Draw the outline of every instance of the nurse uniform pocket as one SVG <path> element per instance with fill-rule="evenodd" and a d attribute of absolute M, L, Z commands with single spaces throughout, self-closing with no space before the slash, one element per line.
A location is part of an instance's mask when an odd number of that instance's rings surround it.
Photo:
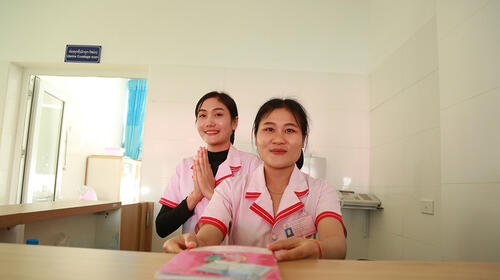
<path fill-rule="evenodd" d="M 315 226 L 313 217 L 304 212 L 296 218 L 292 217 L 283 224 L 283 230 L 286 238 L 294 237 L 306 237 L 315 234 L 317 231 Z"/>

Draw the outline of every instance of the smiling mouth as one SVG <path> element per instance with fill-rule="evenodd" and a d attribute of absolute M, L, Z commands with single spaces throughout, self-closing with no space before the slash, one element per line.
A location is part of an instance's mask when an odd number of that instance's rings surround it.
<path fill-rule="evenodd" d="M 210 135 L 215 135 L 219 133 L 219 131 L 217 130 L 209 130 L 205 131 L 205 134 Z"/>
<path fill-rule="evenodd" d="M 275 154 L 276 155 L 282 155 L 286 153 L 287 151 L 283 149 L 271 149 L 271 153 Z"/>

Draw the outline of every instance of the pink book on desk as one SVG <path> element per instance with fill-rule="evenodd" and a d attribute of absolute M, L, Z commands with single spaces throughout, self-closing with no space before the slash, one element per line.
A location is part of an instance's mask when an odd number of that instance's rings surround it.
<path fill-rule="evenodd" d="M 211 277 L 230 279 L 281 279 L 276 259 L 274 257 L 272 252 L 264 248 L 257 247 L 237 246 L 211 246 L 207 247 L 202 247 L 190 250 L 186 250 L 180 253 L 162 267 L 155 275 L 155 279 L 204 279 Z"/>

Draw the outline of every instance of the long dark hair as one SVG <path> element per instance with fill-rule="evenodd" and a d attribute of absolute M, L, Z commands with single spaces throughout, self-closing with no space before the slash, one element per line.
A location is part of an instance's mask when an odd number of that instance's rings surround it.
<path fill-rule="evenodd" d="M 236 104 L 233 98 L 226 93 L 222 92 L 214 91 L 207 93 L 200 98 L 196 105 L 195 110 L 195 119 L 197 119 L 199 111 L 204 101 L 210 98 L 216 98 L 227 107 L 230 113 L 231 119 L 233 121 L 235 121 L 236 117 L 238 117 L 238 112 Z M 230 139 L 231 144 L 234 144 L 235 132 L 233 129 Z"/>
<path fill-rule="evenodd" d="M 283 108 L 289 110 L 294 117 L 302 132 L 304 140 L 306 140 L 309 133 L 309 127 L 308 116 L 306 111 L 302 105 L 297 101 L 293 99 L 287 98 L 273 98 L 268 101 L 261 106 L 256 116 L 254 121 L 253 128 L 254 137 L 256 138 L 257 133 L 261 120 L 266 116 L 276 109 Z M 304 156 L 302 150 L 300 156 L 296 163 L 296 164 L 299 169 L 303 166 Z"/>

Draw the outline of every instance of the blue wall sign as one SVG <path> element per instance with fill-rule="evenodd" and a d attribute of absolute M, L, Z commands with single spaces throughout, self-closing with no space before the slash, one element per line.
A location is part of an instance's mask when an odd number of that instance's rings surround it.
<path fill-rule="evenodd" d="M 101 53 L 101 46 L 83 45 L 66 45 L 65 60 L 63 61 L 67 62 L 88 63 L 100 63 Z"/>

